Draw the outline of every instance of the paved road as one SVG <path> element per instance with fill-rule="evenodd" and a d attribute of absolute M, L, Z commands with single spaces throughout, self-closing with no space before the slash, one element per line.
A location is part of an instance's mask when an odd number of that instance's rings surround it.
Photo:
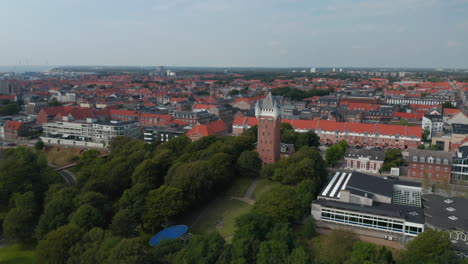
<path fill-rule="evenodd" d="M 69 186 L 74 186 L 76 183 L 76 178 L 74 174 L 68 170 L 60 170 L 62 171 L 57 171 L 66 182 Z"/>
<path fill-rule="evenodd" d="M 66 169 L 64 170 L 57 170 L 59 167 L 53 164 L 50 164 L 49 162 L 48 166 L 55 170 L 64 180 L 69 186 L 73 186 L 77 183 L 75 175 L 70 171 Z"/>

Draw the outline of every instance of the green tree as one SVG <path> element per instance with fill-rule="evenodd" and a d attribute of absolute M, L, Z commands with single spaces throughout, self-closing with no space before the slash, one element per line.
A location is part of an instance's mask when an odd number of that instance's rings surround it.
<path fill-rule="evenodd" d="M 72 214 L 69 217 L 69 219 L 70 223 L 75 224 L 80 227 L 84 230 L 89 230 L 95 227 L 99 227 L 103 225 L 104 223 L 103 215 L 100 211 L 90 204 L 85 204 L 80 207 Z"/>
<path fill-rule="evenodd" d="M 43 141 L 39 139 L 34 145 L 34 147 L 35 149 L 40 151 L 41 150 L 45 147 L 43 146 L 45 146 Z"/>
<path fill-rule="evenodd" d="M 384 164 L 382 170 L 385 171 L 390 171 L 392 167 L 399 167 L 403 164 L 403 160 L 401 150 L 397 149 L 388 149 L 385 153 L 385 154 Z"/>
<path fill-rule="evenodd" d="M 314 200 L 316 196 L 317 190 L 319 187 L 318 183 L 317 185 L 318 180 L 316 179 L 313 180 L 309 179 L 305 179 L 299 183 L 296 189 L 298 199 L 301 205 L 302 211 L 304 214 L 310 211 L 311 204 L 313 200 Z"/>
<path fill-rule="evenodd" d="M 298 219 L 301 215 L 301 207 L 299 202 L 295 191 L 292 187 L 286 186 L 281 186 L 277 187 L 274 187 L 262 194 L 254 206 L 254 211 L 278 221 L 292 221 Z"/>
<path fill-rule="evenodd" d="M 326 160 L 329 166 L 331 167 L 335 167 L 338 163 L 339 161 L 343 159 L 345 152 L 348 147 L 348 145 L 346 141 L 343 140 L 333 145 L 328 148 L 326 152 Z"/>
<path fill-rule="evenodd" d="M 128 208 L 123 208 L 118 211 L 114 216 L 110 228 L 115 235 L 123 237 L 130 237 L 138 235 L 137 228 L 141 221 L 141 217 L 137 218 L 132 210 Z"/>
<path fill-rule="evenodd" d="M 166 184 L 172 187 L 182 190 L 184 197 L 184 201 L 196 203 L 194 202 L 202 201 L 208 198 L 211 191 L 211 186 L 213 186 L 213 179 L 210 173 L 210 165 L 208 161 L 204 160 L 199 160 L 191 162 L 185 163 L 178 166 L 170 169 L 165 179 Z"/>
<path fill-rule="evenodd" d="M 257 262 L 255 263 L 262 264 L 286 264 L 288 260 L 289 254 L 289 250 L 287 244 L 281 241 L 275 240 L 270 240 L 261 243 L 257 256 Z"/>
<path fill-rule="evenodd" d="M 187 263 L 212 264 L 216 263 L 223 251 L 225 243 L 225 240 L 216 232 L 205 235 L 196 235 L 192 237 L 186 247 L 181 251 L 177 255 L 175 259 L 175 263 Z"/>
<path fill-rule="evenodd" d="M 320 146 L 320 139 L 316 133 L 312 131 L 307 131 L 309 132 L 301 133 L 297 133 L 296 139 L 294 143 L 296 149 L 299 149 L 304 146 L 308 146 L 312 147 L 317 148 Z"/>
<path fill-rule="evenodd" d="M 404 118 L 400 119 L 397 124 L 397 125 L 408 126 L 410 125 L 407 119 L 402 119 Z"/>
<path fill-rule="evenodd" d="M 59 227 L 68 223 L 68 216 L 75 210 L 73 200 L 77 195 L 79 191 L 74 188 L 70 187 L 66 187 L 61 189 L 54 193 L 50 199 L 45 205 L 44 213 L 40 216 L 39 222 L 36 228 L 35 232 L 38 239 L 42 239 L 46 234 L 55 229 Z"/>
<path fill-rule="evenodd" d="M 427 142 L 429 138 L 430 134 L 430 130 L 426 129 L 423 130 L 422 138 L 424 142 Z"/>
<path fill-rule="evenodd" d="M 232 246 L 228 248 L 228 252 L 224 260 L 225 263 L 255 263 L 260 243 L 265 240 L 267 235 L 270 230 L 273 223 L 270 217 L 264 216 L 254 212 L 251 212 L 236 219 L 236 226 L 237 230 L 232 241 Z"/>
<path fill-rule="evenodd" d="M 305 219 L 304 225 L 302 230 L 302 234 L 305 238 L 309 239 L 315 236 L 317 233 L 315 229 L 315 227 L 316 227 L 314 218 L 311 216 L 310 216 Z"/>
<path fill-rule="evenodd" d="M 333 264 L 341 264 L 346 262 L 350 258 L 354 244 L 358 240 L 356 234 L 350 231 L 345 230 L 335 229 L 328 235 L 321 237 L 314 244 L 314 251 L 315 255 L 319 261 L 326 263 Z M 339 254 L 336 253 L 339 252 Z"/>
<path fill-rule="evenodd" d="M 103 263 L 103 259 L 107 259 L 107 255 L 99 257 L 100 250 L 107 250 L 108 241 L 110 240 L 114 243 L 113 246 L 114 246 L 119 242 L 118 238 L 111 235 L 109 231 L 105 231 L 100 228 L 94 228 L 84 234 L 80 241 L 74 244 L 74 246 L 69 250 L 70 255 L 67 264 L 86 264 Z"/>
<path fill-rule="evenodd" d="M 62 103 L 58 102 L 56 98 L 53 98 L 52 101 L 48 102 L 48 106 L 51 107 L 62 106 Z"/>
<path fill-rule="evenodd" d="M 261 161 L 259 157 L 257 152 L 247 150 L 247 151 L 242 152 L 238 159 L 237 160 L 237 166 L 239 171 L 242 176 L 245 176 L 253 178 L 258 177 L 259 173 L 261 169 Z"/>
<path fill-rule="evenodd" d="M 117 264 L 140 263 L 147 263 L 148 259 L 148 249 L 144 242 L 139 238 L 134 238 L 130 239 L 124 239 L 120 241 L 117 245 L 110 250 L 109 255 L 107 259 L 104 263 L 109 264 Z"/>
<path fill-rule="evenodd" d="M 382 246 L 379 250 L 376 245 L 367 242 L 357 241 L 353 246 L 352 252 L 350 258 L 345 264 L 389 264 L 393 263 L 392 253 L 386 248 Z"/>
<path fill-rule="evenodd" d="M 3 233 L 6 239 L 10 241 L 14 241 L 25 242 L 31 241 L 33 236 L 34 230 L 38 220 L 38 209 L 33 192 L 30 191 L 23 194 L 17 194 L 13 196 L 14 204 L 14 208 L 10 209 L 5 217 L 3 221 Z"/>
<path fill-rule="evenodd" d="M 155 156 L 151 159 L 146 159 L 135 168 L 131 177 L 133 184 L 140 183 L 149 185 L 153 188 L 157 188 L 164 183 L 164 177 L 172 164 L 173 159 L 174 161 L 174 156 L 168 149 L 164 149 L 157 152 Z"/>
<path fill-rule="evenodd" d="M 427 229 L 422 233 L 421 233 L 414 239 L 408 243 L 406 250 L 401 256 L 399 264 L 436 264 L 440 264 L 459 263 L 459 260 L 456 255 L 449 238 L 448 233 L 431 229 Z"/>
<path fill-rule="evenodd" d="M 44 240 L 39 241 L 38 245 L 36 249 L 36 254 L 38 263 L 57 264 L 67 263 L 69 256 L 69 252 L 70 248 L 74 246 L 78 242 L 79 242 L 84 232 L 77 226 L 71 224 L 62 226 L 46 235 Z"/>
<path fill-rule="evenodd" d="M 155 190 L 150 191 L 146 197 L 145 206 L 145 211 L 143 214 L 143 220 L 146 228 L 150 228 L 154 233 L 154 229 L 159 228 L 161 224 L 166 223 L 168 218 L 176 215 L 181 212 L 184 206 L 184 201 L 182 191 L 176 188 L 164 185 L 159 188 Z"/>
<path fill-rule="evenodd" d="M 48 168 L 46 159 L 43 153 L 39 153 L 22 147 L 15 148 L 2 151 L 2 158 L 0 161 L 0 208 L 8 205 L 12 194 L 17 193 L 23 193 L 31 191 L 37 196 L 38 200 L 41 200 L 44 193 L 48 189 L 48 184 L 52 184 L 60 181 L 60 179 L 54 171 Z"/>
<path fill-rule="evenodd" d="M 289 256 L 287 262 L 289 264 L 311 264 L 310 256 L 308 254 L 302 247 L 297 247 L 299 248 L 295 248 Z"/>
<path fill-rule="evenodd" d="M 443 109 L 444 108 L 454 109 L 458 108 L 451 103 L 451 102 L 446 102 L 442 104 Z"/>

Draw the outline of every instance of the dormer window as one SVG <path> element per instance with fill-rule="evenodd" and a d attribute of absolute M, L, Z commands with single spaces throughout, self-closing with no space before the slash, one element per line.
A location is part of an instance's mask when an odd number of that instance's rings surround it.
<path fill-rule="evenodd" d="M 425 162 L 425 158 L 424 157 L 420 157 L 420 162 Z"/>
<path fill-rule="evenodd" d="M 436 158 L 436 163 L 439 164 L 441 163 L 441 159 L 440 158 Z"/>
<path fill-rule="evenodd" d="M 446 159 L 444 159 L 443 163 L 446 164 L 448 164 L 448 160 Z"/>
<path fill-rule="evenodd" d="M 433 163 L 434 161 L 435 160 L 431 157 L 430 156 L 427 160 L 428 163 Z"/>
<path fill-rule="evenodd" d="M 417 162 L 418 159 L 417 156 L 413 156 L 413 161 L 416 162 Z"/>

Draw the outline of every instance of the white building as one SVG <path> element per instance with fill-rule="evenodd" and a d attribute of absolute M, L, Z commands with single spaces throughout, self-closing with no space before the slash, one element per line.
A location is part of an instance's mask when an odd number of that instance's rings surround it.
<path fill-rule="evenodd" d="M 122 121 L 112 120 L 108 122 L 98 122 L 97 120 L 89 118 L 87 120 L 75 121 L 68 121 L 67 118 L 63 118 L 66 120 L 49 122 L 43 124 L 43 136 L 41 136 L 41 140 L 47 145 L 55 145 L 74 146 L 84 148 L 107 148 L 110 142 L 114 137 L 121 136 L 126 136 L 132 138 L 138 138 L 141 134 L 139 122 L 135 121 Z"/>
<path fill-rule="evenodd" d="M 395 240 L 405 243 L 409 238 L 414 237 L 424 231 L 424 212 L 422 207 L 421 190 L 421 185 L 416 183 L 388 180 L 379 177 L 367 175 L 359 172 L 336 172 L 330 181 L 319 194 L 317 200 L 312 203 L 311 213 L 319 226 L 333 228 L 350 228 L 357 233 L 384 239 Z"/>
<path fill-rule="evenodd" d="M 379 171 L 383 166 L 384 161 L 385 157 L 385 152 L 381 150 L 369 150 L 348 148 L 345 153 L 344 160 L 344 168 L 346 169 L 370 173 L 379 173 Z"/>
<path fill-rule="evenodd" d="M 432 138 L 433 135 L 439 132 L 443 132 L 443 115 L 437 110 L 430 110 L 428 113 L 423 116 L 422 122 L 422 126 L 423 130 L 427 130 L 426 129 L 430 131 L 429 138 Z"/>

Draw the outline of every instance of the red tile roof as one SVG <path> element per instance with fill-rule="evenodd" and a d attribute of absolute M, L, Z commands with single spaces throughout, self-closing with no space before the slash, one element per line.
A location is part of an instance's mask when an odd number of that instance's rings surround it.
<path fill-rule="evenodd" d="M 5 129 L 12 130 L 18 130 L 24 123 L 20 121 L 14 121 L 8 120 L 10 121 L 7 121 L 4 127 Z"/>
<path fill-rule="evenodd" d="M 218 120 L 204 125 L 200 125 L 200 124 L 194 127 L 189 131 L 187 133 L 188 136 L 193 135 L 199 134 L 202 136 L 204 136 L 217 135 L 228 129 L 225 123 L 221 120 Z"/>
<path fill-rule="evenodd" d="M 317 131 L 319 128 L 323 131 L 339 131 L 343 132 L 348 130 L 349 132 L 374 134 L 377 132 L 382 135 L 394 135 L 398 134 L 401 136 L 412 136 L 421 137 L 422 133 L 422 128 L 417 126 L 386 125 L 384 124 L 366 124 L 362 123 L 340 122 L 325 120 L 297 120 L 283 119 L 282 122 L 291 124 L 293 128 L 300 130 L 313 130 Z M 254 117 L 236 117 L 233 123 L 233 126 L 244 126 L 248 127 L 258 124 L 258 120 Z"/>
<path fill-rule="evenodd" d="M 421 118 L 425 115 L 422 113 L 412 113 L 398 112 L 394 112 L 394 117 L 398 117 L 406 119 L 423 119 Z"/>

